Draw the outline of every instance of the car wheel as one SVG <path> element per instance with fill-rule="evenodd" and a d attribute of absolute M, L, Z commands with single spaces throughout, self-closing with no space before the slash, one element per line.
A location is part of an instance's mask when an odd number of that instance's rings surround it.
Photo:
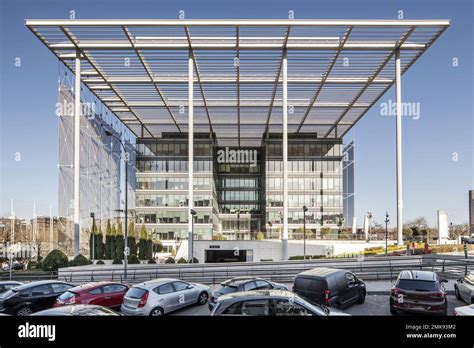
<path fill-rule="evenodd" d="M 198 304 L 202 305 L 206 304 L 208 300 L 208 296 L 207 292 L 203 291 L 205 292 L 201 292 L 198 297 Z"/>
<path fill-rule="evenodd" d="M 362 291 L 359 296 L 357 303 L 359 304 L 363 304 L 365 302 L 366 292 L 364 291 Z"/>
<path fill-rule="evenodd" d="M 153 311 L 150 312 L 150 316 L 163 316 L 164 314 L 164 312 L 162 308 L 158 307 L 155 308 L 151 310 Z"/>
<path fill-rule="evenodd" d="M 457 286 L 454 287 L 455 292 L 455 296 L 458 300 L 462 300 Z"/>
<path fill-rule="evenodd" d="M 32 308 L 27 306 L 23 306 L 25 307 L 22 307 L 16 311 L 16 315 L 19 316 L 28 316 L 32 314 L 33 312 Z"/>

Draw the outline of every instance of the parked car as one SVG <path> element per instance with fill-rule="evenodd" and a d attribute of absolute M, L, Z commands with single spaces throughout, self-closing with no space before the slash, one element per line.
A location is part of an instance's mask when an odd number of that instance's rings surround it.
<path fill-rule="evenodd" d="M 110 308 L 120 308 L 125 294 L 129 290 L 128 286 L 114 282 L 91 282 L 74 287 L 70 289 L 57 298 L 54 304 L 54 307 L 58 307 L 66 305 L 77 304 L 85 304 L 98 305 Z"/>
<path fill-rule="evenodd" d="M 321 267 L 302 272 L 296 275 L 293 287 L 293 291 L 312 303 L 321 304 L 337 308 L 345 308 L 354 303 L 361 304 L 365 302 L 366 292 L 366 285 L 362 280 L 358 278 L 351 272 L 341 269 L 325 268 Z"/>
<path fill-rule="evenodd" d="M 454 315 L 457 316 L 474 316 L 474 304 L 473 304 L 465 306 L 457 307 L 454 310 Z"/>
<path fill-rule="evenodd" d="M 251 277 L 237 277 L 225 281 L 220 284 L 219 288 L 212 292 L 210 296 L 209 303 L 209 308 L 212 312 L 218 298 L 222 295 L 237 292 L 257 290 L 269 290 L 274 289 L 285 290 L 289 290 L 285 285 L 277 283 L 272 282 L 261 278 Z"/>
<path fill-rule="evenodd" d="M 97 305 L 78 304 L 74 305 L 71 305 L 52 308 L 44 310 L 31 314 L 31 316 L 120 316 L 120 314 L 106 307 Z"/>
<path fill-rule="evenodd" d="M 21 285 L 13 288 L 0 295 L 0 313 L 24 316 L 29 315 L 35 312 L 49 308 L 53 306 L 55 299 L 69 289 L 74 285 L 55 280 L 44 280 Z"/>
<path fill-rule="evenodd" d="M 456 283 L 454 285 L 455 292 L 456 298 L 465 302 L 468 304 L 470 304 L 474 303 L 474 274 L 469 273 L 469 274 L 461 278 L 457 279 Z"/>
<path fill-rule="evenodd" d="M 390 312 L 394 315 L 399 312 L 426 313 L 446 315 L 448 306 L 447 301 L 447 293 L 442 283 L 447 282 L 447 280 L 438 278 L 435 272 L 428 271 L 407 270 L 401 271 L 394 286 L 392 287 L 390 295 Z"/>
<path fill-rule="evenodd" d="M 227 315 L 238 316 L 242 315 L 261 316 L 316 316 L 349 315 L 336 309 L 332 309 L 323 305 L 313 305 L 294 293 L 284 290 L 254 290 L 256 291 L 237 292 L 224 295 L 218 298 L 215 306 L 211 314 L 213 316 Z"/>
<path fill-rule="evenodd" d="M 162 278 L 135 285 L 129 289 L 125 295 L 121 310 L 124 315 L 129 315 L 144 316 L 142 315 L 159 316 L 164 315 L 181 308 L 195 304 L 203 305 L 207 303 L 211 289 L 207 285 L 186 282 L 178 279 Z"/>
<path fill-rule="evenodd" d="M 21 282 L 13 281 L 0 281 L 0 294 L 1 294 L 9 290 L 14 287 L 16 287 L 23 284 Z"/>
<path fill-rule="evenodd" d="M 474 236 L 468 236 L 470 237 L 464 236 L 466 237 L 461 237 L 461 243 L 464 244 L 474 244 Z"/>

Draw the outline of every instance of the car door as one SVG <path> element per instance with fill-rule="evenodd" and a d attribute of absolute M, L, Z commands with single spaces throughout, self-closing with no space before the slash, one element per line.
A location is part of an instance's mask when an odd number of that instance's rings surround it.
<path fill-rule="evenodd" d="M 313 316 L 317 314 L 305 307 L 295 301 L 291 301 L 287 299 L 275 299 L 274 302 L 275 312 L 275 316 Z"/>
<path fill-rule="evenodd" d="M 54 302 L 52 290 L 48 284 L 41 284 L 43 285 L 38 285 L 31 288 L 30 292 L 28 297 L 24 297 L 26 301 L 31 303 L 34 311 L 39 311 L 45 309 L 51 308 Z"/>
<path fill-rule="evenodd" d="M 177 309 L 179 304 L 179 299 L 171 282 L 170 283 L 166 283 L 161 285 L 157 287 L 156 292 L 161 300 L 159 304 L 162 306 L 166 314 L 167 313 L 173 311 Z"/>
<path fill-rule="evenodd" d="M 353 302 L 358 298 L 359 294 L 359 285 L 356 278 L 353 273 L 347 272 L 345 274 L 345 278 L 347 283 L 347 287 L 345 299 L 344 299 L 343 303 L 348 304 Z"/>
<path fill-rule="evenodd" d="M 176 281 L 172 283 L 178 298 L 178 308 L 184 307 L 189 305 L 197 301 L 197 296 L 195 287 L 190 284 L 186 282 L 180 281 Z"/>
<path fill-rule="evenodd" d="M 462 282 L 458 283 L 458 287 L 460 295 L 463 300 L 469 304 L 471 304 L 472 294 L 474 291 L 474 285 L 472 281 L 472 277 L 473 276 L 469 275 L 462 278 Z"/>
<path fill-rule="evenodd" d="M 111 308 L 120 306 L 122 304 L 124 295 L 127 291 L 127 287 L 123 285 L 117 284 L 110 284 L 108 285 L 103 285 L 102 289 L 104 296 L 103 295 L 104 302 L 103 306 Z"/>
<path fill-rule="evenodd" d="M 106 296 L 103 293 L 103 289 L 102 287 L 98 287 L 96 288 L 88 291 L 87 293 L 88 297 L 86 301 L 88 303 L 86 304 L 100 305 L 105 306 L 105 304 L 104 304 L 106 301 L 104 297 Z M 85 302 L 80 302 L 83 303 Z"/>

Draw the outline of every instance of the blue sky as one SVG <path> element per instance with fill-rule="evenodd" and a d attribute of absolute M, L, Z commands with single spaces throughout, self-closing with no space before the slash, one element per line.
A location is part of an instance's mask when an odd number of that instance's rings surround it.
<path fill-rule="evenodd" d="M 454 224 L 468 221 L 468 190 L 473 188 L 472 56 L 472 6 L 469 0 L 371 1 L 337 0 L 319 1 L 285 0 L 259 1 L 255 0 L 215 1 L 194 0 L 184 1 L 108 1 L 102 0 L 84 1 L 21 1 L 0 0 L 1 112 L 0 124 L 1 138 L 0 216 L 9 215 L 10 199 L 14 197 L 16 214 L 30 218 L 35 200 L 38 214 L 49 214 L 49 205 L 53 204 L 53 213 L 57 212 L 57 181 L 58 137 L 57 120 L 54 111 L 57 95 L 58 61 L 24 26 L 24 18 L 69 18 L 69 10 L 74 10 L 77 18 L 177 18 L 179 10 L 184 10 L 187 18 L 287 18 L 289 10 L 294 10 L 295 18 L 368 19 L 396 19 L 399 10 L 403 10 L 405 19 L 452 19 L 451 27 L 403 77 L 402 86 L 403 101 L 420 102 L 422 116 L 417 120 L 404 118 L 403 135 L 404 157 L 404 221 L 423 215 L 434 226 L 437 208 L 446 210 Z M 395 118 L 380 115 L 381 103 L 395 99 L 392 88 L 364 117 L 346 137 L 346 141 L 356 139 L 356 213 L 360 223 L 365 211 L 373 211 L 375 221 L 381 222 L 387 209 L 392 216 L 392 226 L 395 219 Z M 455 56 L 459 61 L 459 67 L 453 67 L 451 61 Z M 21 67 L 15 67 L 16 57 L 21 58 Z M 16 152 L 21 153 L 21 161 L 15 161 Z M 458 161 L 453 161 L 453 153 L 457 153 Z"/>

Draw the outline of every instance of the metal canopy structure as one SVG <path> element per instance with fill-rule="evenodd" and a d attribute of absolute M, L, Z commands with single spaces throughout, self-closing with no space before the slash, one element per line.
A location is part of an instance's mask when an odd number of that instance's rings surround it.
<path fill-rule="evenodd" d="M 264 132 L 281 132 L 283 99 L 282 74 L 283 56 L 287 57 L 288 133 L 311 132 L 323 137 L 342 137 L 395 82 L 395 52 L 400 52 L 402 74 L 425 52 L 450 24 L 448 20 L 230 20 L 26 20 L 26 26 L 72 71 L 76 71 L 76 55 L 81 56 L 81 81 L 138 136 L 160 137 L 162 132 L 188 132 L 188 58 L 192 58 L 194 91 L 194 132 L 215 132 L 219 145 L 260 145 Z"/>
<path fill-rule="evenodd" d="M 80 219 L 80 147 L 81 81 L 133 132 L 140 137 L 160 137 L 163 132 L 186 132 L 188 137 L 188 182 L 193 183 L 194 132 L 214 132 L 219 145 L 259 146 L 265 134 L 282 132 L 282 162 L 283 204 L 282 259 L 288 259 L 288 133 L 316 133 L 319 138 L 341 138 L 391 86 L 395 83 L 396 118 L 397 240 L 402 245 L 402 107 L 401 100 L 401 77 L 450 25 L 448 20 L 27 20 L 25 25 L 75 74 L 74 219 L 74 255 L 79 253 Z M 193 251 L 193 185 L 188 185 L 189 250 Z"/>

